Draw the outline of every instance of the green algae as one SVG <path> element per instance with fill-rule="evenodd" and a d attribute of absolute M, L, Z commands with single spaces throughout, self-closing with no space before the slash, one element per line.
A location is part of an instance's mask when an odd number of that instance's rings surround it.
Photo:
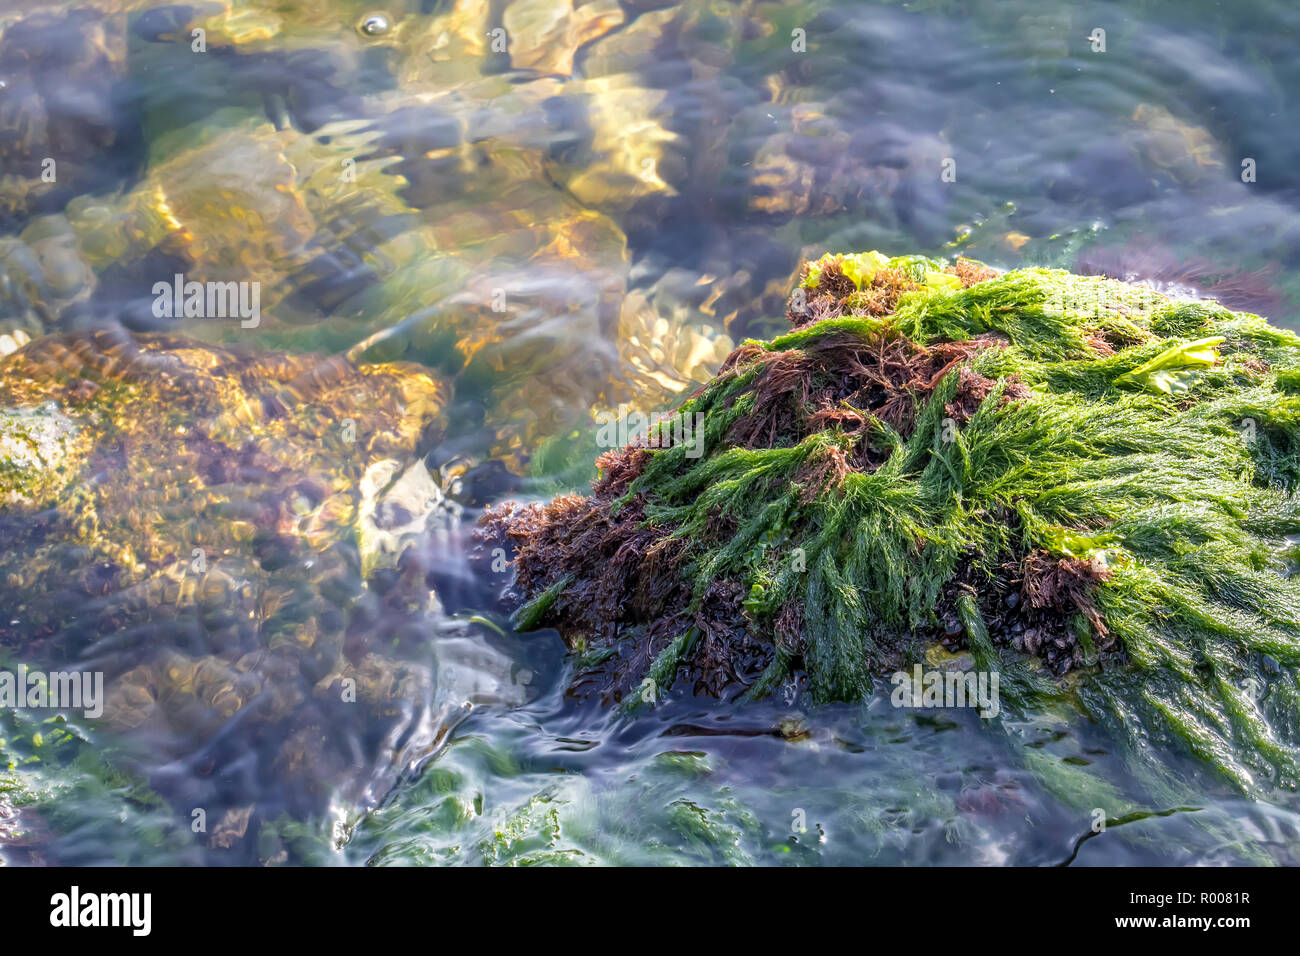
<path fill-rule="evenodd" d="M 402 800 L 379 809 L 359 826 L 357 852 L 377 843 L 383 848 L 366 860 L 369 865 L 447 864 L 505 866 L 568 865 L 753 865 L 775 838 L 752 808 L 727 786 L 709 785 L 709 762 L 699 754 L 665 751 L 648 758 L 630 778 L 610 787 L 578 772 L 559 772 L 530 758 L 520 767 L 483 737 L 461 737 Z"/>
<path fill-rule="evenodd" d="M 187 826 L 141 776 L 118 765 L 115 751 L 84 726 L 62 715 L 14 708 L 0 712 L 0 805 L 8 803 L 16 811 L 7 825 L 0 825 L 0 863 L 37 862 L 88 865 L 155 865 L 194 860 L 193 846 Z M 115 827 L 105 832 L 102 823 L 113 819 Z M 125 841 L 112 838 L 125 832 L 133 836 Z"/>
<path fill-rule="evenodd" d="M 629 504 L 637 526 L 681 555 L 654 586 L 684 587 L 685 605 L 640 614 L 612 596 L 618 642 L 649 644 L 650 655 L 626 656 L 664 676 L 708 651 L 700 641 L 656 638 L 655 620 L 690 625 L 718 581 L 735 582 L 747 597 L 737 627 L 769 648 L 762 674 L 735 675 L 755 698 L 795 673 L 805 675 L 815 700 L 859 700 L 871 693 L 876 676 L 919 654 L 955 618 L 980 668 L 1002 673 L 1005 704 L 1022 707 L 1061 694 L 1138 744 L 1189 751 L 1246 790 L 1294 787 L 1300 778 L 1296 676 L 1300 660 L 1300 584 L 1286 574 L 1287 535 L 1299 533 L 1300 338 L 1261 319 L 1207 302 L 1177 301 L 1140 286 L 1046 269 L 1023 269 L 950 289 L 917 276 L 888 315 L 855 313 L 853 294 L 835 296 L 821 318 L 768 342 L 745 342 L 717 378 L 677 410 L 703 416 L 704 456 L 690 458 L 685 447 L 631 448 L 604 466 L 635 477 L 587 501 L 613 527 Z M 516 526 L 522 592 L 531 597 L 576 574 L 530 623 L 593 635 L 603 621 L 586 614 L 581 562 L 556 550 L 565 533 Z M 984 624 L 1009 591 L 1032 592 L 1033 561 L 1056 574 L 1060 592 L 1044 599 L 1073 655 L 1057 667 Z M 873 403 L 854 365 L 900 340 L 917 353 L 968 348 L 924 389 L 907 379 L 891 383 L 912 407 Z M 829 259 L 813 267 L 805 286 L 816 298 Z"/>
<path fill-rule="evenodd" d="M 1116 382 L 1137 384 L 1150 390 L 1167 394 L 1178 394 L 1187 390 L 1194 381 L 1198 370 L 1209 368 L 1218 362 L 1216 347 L 1225 341 L 1224 337 L 1218 336 L 1198 340 L 1189 343 L 1174 345 L 1142 365 L 1120 376 Z"/>
<path fill-rule="evenodd" d="M 854 255 L 840 256 L 828 254 L 809 266 L 802 287 L 808 289 L 817 289 L 823 270 L 829 266 L 838 266 L 844 275 L 860 290 L 864 283 L 869 283 L 880 269 L 889 267 L 889 259 L 878 252 L 873 251 Z"/>

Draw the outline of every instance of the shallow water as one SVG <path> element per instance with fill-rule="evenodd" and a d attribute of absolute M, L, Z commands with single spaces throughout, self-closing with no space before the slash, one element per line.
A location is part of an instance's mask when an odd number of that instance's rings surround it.
<path fill-rule="evenodd" d="M 744 708 L 678 693 L 633 717 L 566 693 L 578 669 L 554 634 L 508 635 L 495 597 L 507 579 L 468 571 L 465 528 L 487 502 L 583 488 L 597 444 L 591 413 L 624 404 L 656 412 L 711 375 L 737 341 L 777 330 L 799 261 L 833 248 L 968 254 L 1003 268 L 1040 263 L 1148 280 L 1300 327 L 1300 108 L 1292 101 L 1298 12 L 1280 3 L 685 3 L 536 0 L 198 4 L 92 0 L 74 4 L 0 4 L 0 334 L 115 328 L 176 332 L 229 346 L 417 362 L 455 385 L 444 432 L 423 458 L 454 512 L 419 549 L 440 602 L 415 616 L 377 599 L 369 636 L 395 634 L 414 617 L 424 630 L 392 655 L 434 675 L 422 706 L 383 721 L 339 726 L 337 791 L 302 794 L 277 777 L 281 744 L 234 721 L 215 738 L 173 725 L 168 758 L 149 752 L 150 738 L 29 711 L 0 716 L 0 855 L 12 863 L 36 862 L 1054 864 L 1297 862 L 1300 801 L 1281 787 L 1248 801 L 1186 757 L 1084 722 L 1069 708 L 984 722 L 970 710 L 896 710 L 885 682 L 867 705 L 811 706 L 792 691 Z M 259 284 L 258 319 L 159 316 L 154 286 L 174 277 Z M 196 801 L 219 816 L 251 806 L 253 838 L 217 847 L 191 833 Z M 59 663 L 101 660 L 105 645 L 90 643 Z M 24 633 L 19 619 L 5 666 L 17 665 Z M 56 159 L 55 181 L 41 182 L 45 158 Z"/>

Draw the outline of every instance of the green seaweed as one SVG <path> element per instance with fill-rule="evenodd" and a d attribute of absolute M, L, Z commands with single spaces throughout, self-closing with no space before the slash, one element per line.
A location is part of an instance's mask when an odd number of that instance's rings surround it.
<path fill-rule="evenodd" d="M 1195 380 L 1196 371 L 1214 366 L 1218 359 L 1216 348 L 1226 340 L 1223 336 L 1216 336 L 1170 347 L 1149 361 L 1119 377 L 1116 381 L 1136 383 L 1153 391 L 1169 394 L 1178 394 L 1186 391 Z"/>
<path fill-rule="evenodd" d="M 533 630 L 544 617 L 556 599 L 571 582 L 571 578 L 565 578 L 556 582 L 516 611 L 511 620 L 512 625 L 516 630 L 524 631 Z"/>

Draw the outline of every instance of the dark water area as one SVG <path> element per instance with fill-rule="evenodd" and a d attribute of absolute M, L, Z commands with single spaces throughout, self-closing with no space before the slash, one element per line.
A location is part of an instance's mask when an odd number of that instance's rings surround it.
<path fill-rule="evenodd" d="M 109 685 L 106 719 L 20 708 L 0 712 L 0 859 L 7 863 L 392 864 L 1297 864 L 1300 808 L 1293 783 L 1265 780 L 1247 797 L 1179 747 L 1085 721 L 1068 694 L 1051 707 L 984 720 L 971 709 L 897 709 L 885 680 L 866 704 L 813 705 L 794 684 L 755 704 L 720 703 L 683 687 L 634 715 L 583 692 L 583 665 L 554 632 L 513 634 L 500 601 L 510 570 L 472 557 L 471 528 L 484 505 L 584 490 L 600 448 L 595 416 L 621 408 L 660 413 L 712 376 L 737 343 L 785 329 L 785 303 L 803 260 L 843 249 L 974 257 L 1000 269 L 1044 265 L 1144 282 L 1300 327 L 1300 8 L 1277 2 L 663 2 L 659 0 L 463 0 L 0 3 L 0 352 L 32 347 L 50 368 L 76 357 L 102 396 L 120 396 L 113 443 L 85 453 L 57 407 L 21 422 L 82 470 L 97 500 L 94 523 L 0 506 L 4 598 L 0 666 L 102 671 Z M 226 314 L 186 314 L 184 281 L 236 285 Z M 411 421 L 359 453 L 339 422 L 369 423 L 389 413 Z M 404 363 L 389 392 L 353 369 L 359 363 Z M 166 377 L 163 387 L 122 375 L 123 367 Z M 345 687 L 359 688 L 360 706 L 337 705 Z M 179 337 L 141 349 L 138 334 Z"/>

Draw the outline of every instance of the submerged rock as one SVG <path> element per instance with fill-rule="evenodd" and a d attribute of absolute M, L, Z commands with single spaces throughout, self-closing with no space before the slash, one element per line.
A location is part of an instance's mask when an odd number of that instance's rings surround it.
<path fill-rule="evenodd" d="M 826 257 L 808 266 L 787 311 L 794 330 L 769 342 L 746 341 L 726 359 L 720 372 L 643 441 L 601 456 L 593 494 L 489 510 L 481 537 L 514 540 L 519 629 L 553 626 L 604 675 L 607 698 L 651 701 L 675 686 L 729 698 L 762 696 L 787 681 L 805 682 L 815 700 L 863 700 L 879 676 L 933 657 L 936 645 L 969 653 L 976 671 L 1000 675 L 1004 707 L 1025 707 L 1067 694 L 1098 720 L 1115 722 L 1127 738 L 1191 752 L 1245 788 L 1292 787 L 1300 780 L 1300 583 L 1287 574 L 1288 536 L 1300 533 L 1300 338 L 1257 317 L 1111 280 L 1035 268 L 1002 274 L 979 264 L 866 254 Z"/>
<path fill-rule="evenodd" d="M 120 184 L 139 162 L 139 125 L 126 82 L 126 44 L 124 19 L 88 6 L 62 11 L 46 9 L 13 19 L 0 12 L 0 228 L 9 228 L 35 213 L 57 209 L 72 196 L 87 190 L 100 190 Z"/>
<path fill-rule="evenodd" d="M 433 754 L 472 700 L 518 696 L 491 647 L 465 654 L 465 627 L 442 615 L 414 543 L 450 509 L 422 461 L 441 431 L 450 394 L 446 383 L 416 366 L 237 351 L 178 338 L 118 331 L 40 338 L 0 359 L 0 590 L 5 607 L 0 646 L 16 659 L 48 669 L 103 673 L 103 724 L 123 742 L 129 760 L 173 805 L 188 829 L 193 810 L 204 810 L 208 846 L 254 853 L 260 824 L 288 814 L 296 818 L 322 814 L 332 801 L 371 807 L 404 770 Z"/>
<path fill-rule="evenodd" d="M 570 395 L 579 394 L 578 407 L 630 397 L 630 384 L 605 397 L 621 370 L 617 333 L 627 269 L 626 238 L 610 218 L 581 207 L 544 177 L 540 149 L 532 157 L 502 140 L 498 151 L 460 136 L 489 99 L 447 94 L 417 115 L 454 120 L 457 145 L 443 157 L 436 191 L 422 195 L 423 171 L 388 151 L 404 147 L 400 107 L 391 115 L 393 143 L 368 123 L 333 123 L 312 136 L 260 122 L 209 131 L 152 166 L 143 182 L 122 197 L 79 197 L 62 213 L 36 218 L 17 236 L 0 238 L 0 332 L 32 334 L 119 322 L 134 330 L 177 331 L 210 341 L 248 343 L 255 334 L 259 347 L 351 349 L 354 357 L 415 360 L 509 385 L 486 399 L 494 453 L 509 457 L 565 425 Z M 178 274 L 187 282 L 243 283 L 239 294 L 256 292 L 258 316 L 183 314 L 160 308 L 156 283 L 170 284 Z M 424 207 L 409 205 L 403 193 L 411 191 Z"/>
<path fill-rule="evenodd" d="M 506 6 L 502 16 L 502 26 L 512 41 L 509 52 L 512 66 L 519 70 L 532 69 L 542 73 L 567 75 L 572 73 L 575 54 L 579 47 L 622 25 L 625 17 L 624 11 L 616 0 L 593 0 L 575 8 L 572 0 L 516 0 Z"/>

